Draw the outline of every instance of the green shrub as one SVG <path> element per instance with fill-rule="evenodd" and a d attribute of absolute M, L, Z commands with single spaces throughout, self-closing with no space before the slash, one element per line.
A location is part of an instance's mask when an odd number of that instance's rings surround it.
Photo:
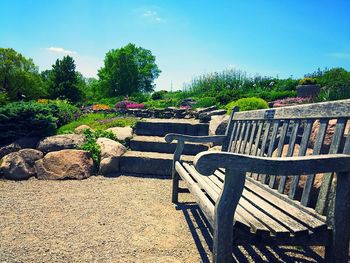
<path fill-rule="evenodd" d="M 33 102 L 14 102 L 6 105 L 0 108 L 0 142 L 4 143 L 13 141 L 21 137 L 30 136 L 44 136 L 49 135 L 54 133 L 57 127 L 58 117 L 53 115 L 52 109 L 49 105 L 45 104 L 40 104 Z"/>
<path fill-rule="evenodd" d="M 150 98 L 149 94 L 140 92 L 136 92 L 138 93 L 133 93 L 129 98 L 130 101 L 135 101 L 133 102 L 141 103 L 145 102 Z"/>
<path fill-rule="evenodd" d="M 153 100 L 157 100 L 164 99 L 164 95 L 168 92 L 165 90 L 160 90 L 162 91 L 157 91 L 152 94 L 151 99 Z"/>
<path fill-rule="evenodd" d="M 104 130 L 113 127 L 122 127 L 129 126 L 133 127 L 136 124 L 137 120 L 136 118 L 126 118 L 118 117 L 118 115 L 114 113 L 109 114 L 103 113 L 93 113 L 87 114 L 82 116 L 75 120 L 62 126 L 57 130 L 57 134 L 73 133 L 76 128 L 81 125 L 87 125 L 96 130 Z"/>
<path fill-rule="evenodd" d="M 58 126 L 59 126 L 75 119 L 77 115 L 79 115 L 79 109 L 69 103 L 60 101 L 49 101 L 48 103 L 26 102 L 18 102 L 10 103 L 0 108 L 0 142 L 3 143 L 10 142 L 21 137 L 39 136 L 40 137 L 54 134 Z"/>
<path fill-rule="evenodd" d="M 179 106 L 180 102 L 180 100 L 176 99 L 172 99 L 168 98 L 170 99 L 158 100 L 150 100 L 144 103 L 147 108 L 160 108 L 175 107 Z"/>
<path fill-rule="evenodd" d="M 300 86 L 301 85 L 312 85 L 317 83 L 315 78 L 306 77 L 302 79 L 299 81 Z"/>
<path fill-rule="evenodd" d="M 0 106 L 4 105 L 10 102 L 10 100 L 7 94 L 8 93 L 2 92 L 0 92 Z"/>
<path fill-rule="evenodd" d="M 213 97 L 202 97 L 204 98 L 194 99 L 197 101 L 195 105 L 195 108 L 199 108 L 208 107 L 212 106 L 216 104 L 216 99 Z"/>
<path fill-rule="evenodd" d="M 247 111 L 251 110 L 264 109 L 268 108 L 268 105 L 266 101 L 260 98 L 257 98 L 254 97 L 250 98 L 243 98 L 236 101 L 233 101 L 229 103 L 226 105 L 226 109 L 228 110 L 228 114 L 230 114 L 232 110 L 232 108 L 236 106 L 240 108 L 238 109 L 241 111 Z"/>
<path fill-rule="evenodd" d="M 96 142 L 98 138 L 102 137 L 104 138 L 108 138 L 113 140 L 117 140 L 116 139 L 115 135 L 111 132 L 99 130 L 94 131 L 87 129 L 83 131 L 83 133 L 85 137 L 85 143 L 80 146 L 79 149 L 87 151 L 90 153 L 92 158 L 97 165 L 99 165 L 101 158 L 101 150 L 100 146 Z"/>

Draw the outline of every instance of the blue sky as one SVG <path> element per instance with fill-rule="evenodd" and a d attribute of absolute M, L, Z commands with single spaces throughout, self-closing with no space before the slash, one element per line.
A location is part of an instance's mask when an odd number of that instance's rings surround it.
<path fill-rule="evenodd" d="M 50 68 L 57 58 L 67 54 L 74 57 L 79 71 L 88 77 L 96 76 L 98 70 L 103 64 L 104 55 L 108 50 L 121 47 L 130 42 L 151 50 L 162 72 L 157 81 L 157 89 L 169 89 L 172 81 L 174 89 L 180 89 L 184 83 L 190 82 L 193 77 L 205 73 L 232 68 L 244 70 L 251 74 L 259 73 L 265 75 L 284 77 L 300 77 L 317 69 L 327 67 L 343 67 L 350 71 L 350 1 L 346 0 L 289 0 L 230 0 L 224 1 L 186 0 L 140 1 L 94 0 L 0 0 L 0 47 L 11 47 L 26 56 L 32 58 L 41 70 Z"/>

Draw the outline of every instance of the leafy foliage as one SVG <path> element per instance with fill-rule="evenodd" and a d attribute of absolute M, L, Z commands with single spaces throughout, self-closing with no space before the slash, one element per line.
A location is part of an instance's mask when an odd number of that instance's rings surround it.
<path fill-rule="evenodd" d="M 54 134 L 58 126 L 73 120 L 75 115 L 78 111 L 78 109 L 72 105 L 68 105 L 65 103 L 57 102 L 45 103 L 47 104 L 32 102 L 16 102 L 0 107 L 0 141 L 3 143 L 10 142 L 24 136 L 44 136 Z"/>
<path fill-rule="evenodd" d="M 316 79 L 314 78 L 306 77 L 302 79 L 299 81 L 300 86 L 301 85 L 313 85 L 317 83 Z"/>
<path fill-rule="evenodd" d="M 80 87 L 84 81 L 82 79 L 82 75 L 76 72 L 75 68 L 75 64 L 73 58 L 69 56 L 65 56 L 62 60 L 57 59 L 51 70 L 47 72 L 47 78 L 49 94 L 50 98 L 55 99 L 59 98 L 60 99 L 67 99 L 72 102 L 77 102 L 81 100 L 83 96 L 82 91 Z"/>
<path fill-rule="evenodd" d="M 80 146 L 79 149 L 84 150 L 90 152 L 91 155 L 96 164 L 99 164 L 101 159 L 101 151 L 100 146 L 96 143 L 97 139 L 102 137 L 104 138 L 108 138 L 113 140 L 117 140 L 116 139 L 115 135 L 111 132 L 100 130 L 93 131 L 89 129 L 85 129 L 83 133 L 85 137 L 85 143 Z"/>
<path fill-rule="evenodd" d="M 149 92 L 153 91 L 154 87 L 153 81 L 158 77 L 161 72 L 155 62 L 155 56 L 152 55 L 151 51 L 141 47 L 137 47 L 133 44 L 130 43 L 124 47 L 117 49 L 112 49 L 106 54 L 104 62 L 104 67 L 101 68 L 98 73 L 100 86 L 102 93 L 109 97 L 123 95 L 129 95 L 135 92 Z"/>
<path fill-rule="evenodd" d="M 96 130 L 105 130 L 112 127 L 122 127 L 129 126 L 133 127 L 136 123 L 138 119 L 132 118 L 124 118 L 120 117 L 116 114 L 94 113 L 90 113 L 92 114 L 87 114 L 82 116 L 76 120 L 66 124 L 61 127 L 57 130 L 57 134 L 73 133 L 76 128 L 81 125 L 87 125 Z"/>
<path fill-rule="evenodd" d="M 195 104 L 195 108 L 199 108 L 208 107 L 212 106 L 216 104 L 216 99 L 213 97 L 204 97 L 202 98 L 196 99 L 197 103 Z"/>
<path fill-rule="evenodd" d="M 268 108 L 268 106 L 267 102 L 260 98 L 256 98 L 252 97 L 253 98 L 243 98 L 236 101 L 231 102 L 226 105 L 226 109 L 228 110 L 228 114 L 230 114 L 232 110 L 235 106 L 239 107 L 239 110 L 242 111 L 247 111 L 251 110 L 264 109 Z"/>
<path fill-rule="evenodd" d="M 47 95 L 37 67 L 31 59 L 25 58 L 22 54 L 18 53 L 13 49 L 9 48 L 0 48 L 0 94 L 3 93 L 6 95 L 1 95 L 0 104 L 5 102 L 10 101 L 23 100 L 21 99 L 28 100 L 36 99 Z"/>

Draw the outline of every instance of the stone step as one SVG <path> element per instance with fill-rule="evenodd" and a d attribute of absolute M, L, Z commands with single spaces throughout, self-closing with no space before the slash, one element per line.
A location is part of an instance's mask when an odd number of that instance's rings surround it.
<path fill-rule="evenodd" d="M 138 135 L 155 136 L 164 136 L 169 133 L 176 133 L 189 135 L 202 136 L 208 135 L 209 129 L 209 125 L 206 123 L 201 123 L 197 120 L 193 119 L 186 120 L 186 119 L 144 119 L 136 123 L 135 133 Z"/>
<path fill-rule="evenodd" d="M 165 142 L 164 137 L 150 136 L 136 136 L 130 140 L 130 146 L 131 150 L 136 151 L 152 152 L 167 153 L 174 153 L 176 148 L 177 142 L 175 141 L 169 144 Z M 195 155 L 200 152 L 205 151 L 209 149 L 209 144 L 190 143 L 186 143 L 184 149 L 183 154 L 188 155 Z"/>
<path fill-rule="evenodd" d="M 120 157 L 119 164 L 120 172 L 125 173 L 141 174 L 145 174 L 165 176 L 171 176 L 172 168 L 173 154 L 163 153 L 149 152 L 131 151 L 127 151 L 124 155 Z M 188 162 L 192 162 L 194 156 L 183 155 L 181 159 Z"/>

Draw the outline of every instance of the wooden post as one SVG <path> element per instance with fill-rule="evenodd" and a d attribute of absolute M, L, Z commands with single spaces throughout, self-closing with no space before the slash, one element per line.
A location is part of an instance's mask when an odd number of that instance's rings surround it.
<path fill-rule="evenodd" d="M 333 217 L 331 221 L 333 228 L 332 236 L 330 244 L 326 248 L 326 254 L 325 256 L 326 262 L 339 263 L 348 262 L 349 247 L 350 235 L 350 226 L 349 228 L 350 220 L 350 172 L 345 173 L 338 173 L 337 178 L 336 192 L 334 204 L 334 212 Z"/>
<path fill-rule="evenodd" d="M 177 161 L 180 161 L 180 158 L 184 148 L 184 140 L 178 140 L 177 146 L 175 151 L 174 154 L 173 162 L 172 167 L 172 202 L 174 203 L 178 203 L 178 196 L 179 182 L 180 178 L 177 172 L 176 173 L 175 165 Z"/>
<path fill-rule="evenodd" d="M 233 217 L 240 198 L 243 191 L 245 180 L 245 173 L 232 169 L 226 168 L 226 174 L 222 192 L 221 193 L 218 201 L 215 207 L 214 227 L 213 250 L 213 263 L 224 263 L 232 261 L 233 233 Z"/>

